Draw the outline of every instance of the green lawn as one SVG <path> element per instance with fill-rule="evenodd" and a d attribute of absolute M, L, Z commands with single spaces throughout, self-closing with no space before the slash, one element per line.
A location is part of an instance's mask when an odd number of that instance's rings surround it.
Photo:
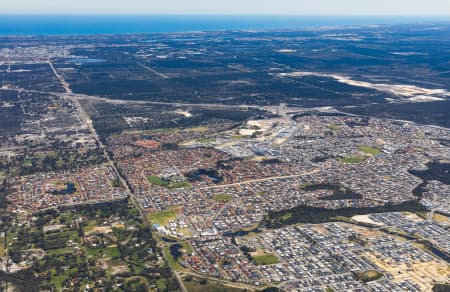
<path fill-rule="evenodd" d="M 62 282 L 63 282 L 67 279 L 73 275 L 77 274 L 78 270 L 77 268 L 73 268 L 65 271 L 64 274 L 58 275 L 56 275 L 56 269 L 52 269 L 51 272 L 51 274 L 50 283 L 54 285 L 57 291 L 62 291 Z"/>
<path fill-rule="evenodd" d="M 233 198 L 233 196 L 226 194 L 219 194 L 214 197 L 214 200 L 217 202 L 221 202 L 225 203 L 231 201 Z"/>
<path fill-rule="evenodd" d="M 3 257 L 5 254 L 5 248 L 4 250 L 5 243 L 5 239 L 4 237 L 0 237 L 0 257 Z"/>
<path fill-rule="evenodd" d="M 167 187 L 170 189 L 177 188 L 187 188 L 191 187 L 191 184 L 189 182 L 185 181 L 181 182 L 170 182 Z"/>
<path fill-rule="evenodd" d="M 278 259 L 275 255 L 271 254 L 267 254 L 259 256 L 254 256 L 253 259 L 256 265 L 269 265 L 278 263 Z"/>
<path fill-rule="evenodd" d="M 359 150 L 365 153 L 371 154 L 371 155 L 375 156 L 380 154 L 382 152 L 379 149 L 367 146 L 361 146 L 360 145 Z"/>
<path fill-rule="evenodd" d="M 120 256 L 120 252 L 117 246 L 111 246 L 113 247 L 108 247 L 107 250 L 109 255 L 113 258 L 119 258 Z"/>
<path fill-rule="evenodd" d="M 32 161 L 29 159 L 27 159 L 23 161 L 22 166 L 25 167 L 31 167 L 32 165 Z"/>
<path fill-rule="evenodd" d="M 243 136 L 241 135 L 235 134 L 237 135 L 231 135 L 231 139 L 234 140 L 239 140 L 243 138 Z"/>
<path fill-rule="evenodd" d="M 169 247 L 165 247 L 164 249 L 164 253 L 170 267 L 174 270 L 178 270 L 182 269 L 182 268 L 175 258 L 174 258 L 170 252 L 170 248 Z"/>
<path fill-rule="evenodd" d="M 95 220 L 90 220 L 87 225 L 83 228 L 83 230 L 85 233 L 90 231 L 94 229 L 97 225 L 97 221 Z"/>
<path fill-rule="evenodd" d="M 177 214 L 176 212 L 171 210 L 166 210 L 168 211 L 162 211 L 149 214 L 148 217 L 151 223 L 155 223 L 163 226 L 167 226 L 171 220 L 175 220 L 177 216 Z"/>
<path fill-rule="evenodd" d="M 88 248 L 87 253 L 92 256 L 97 257 L 101 256 L 109 258 L 116 258 L 120 257 L 120 252 L 118 248 L 119 247 L 114 246 L 113 247 L 101 248 Z"/>
<path fill-rule="evenodd" d="M 292 213 L 289 212 L 285 214 L 280 218 L 284 221 L 285 221 L 291 218 L 292 217 Z"/>
<path fill-rule="evenodd" d="M 64 275 L 65 274 L 56 276 L 53 275 L 51 276 L 50 281 L 51 284 L 55 285 L 55 287 L 57 291 L 61 291 L 62 289 L 62 282 L 65 281 L 68 277 L 68 275 Z"/>
<path fill-rule="evenodd" d="M 212 138 L 201 138 L 197 140 L 198 142 L 203 143 L 212 143 L 216 141 L 216 139 Z"/>
<path fill-rule="evenodd" d="M 169 182 L 159 177 L 154 175 L 149 175 L 151 176 L 147 176 L 147 180 L 152 184 L 163 187 L 165 187 L 169 185 Z"/>
<path fill-rule="evenodd" d="M 187 188 L 191 186 L 191 184 L 190 183 L 186 181 L 180 182 L 171 182 L 154 175 L 151 175 L 147 177 L 147 180 L 152 184 L 157 186 L 164 187 L 171 189 L 176 188 Z"/>
<path fill-rule="evenodd" d="M 194 132 L 204 132 L 208 130 L 208 127 L 206 126 L 197 126 L 195 127 L 188 128 L 185 130 L 189 131 Z"/>
<path fill-rule="evenodd" d="M 45 249 L 47 250 L 64 248 L 67 246 L 67 242 L 68 240 L 72 240 L 76 242 L 80 241 L 77 231 L 67 230 L 68 231 L 64 231 L 57 233 L 53 233 L 45 234 L 44 237 Z"/>
<path fill-rule="evenodd" d="M 48 255 L 61 255 L 66 254 L 73 253 L 73 248 L 67 247 L 64 248 L 54 249 L 48 251 Z"/>
<path fill-rule="evenodd" d="M 327 128 L 331 130 L 336 131 L 340 130 L 341 128 L 339 125 L 335 124 L 330 124 L 326 126 Z"/>
<path fill-rule="evenodd" d="M 345 163 L 355 164 L 364 162 L 366 158 L 365 157 L 353 156 L 349 156 L 351 157 L 338 158 L 339 161 Z"/>
<path fill-rule="evenodd" d="M 168 288 L 167 287 L 165 279 L 157 279 L 156 282 L 156 286 L 157 284 L 158 291 L 164 291 Z"/>
<path fill-rule="evenodd" d="M 191 254 L 193 251 L 193 250 L 189 243 L 185 242 L 181 243 L 180 244 L 182 245 L 183 253 L 187 254 Z"/>

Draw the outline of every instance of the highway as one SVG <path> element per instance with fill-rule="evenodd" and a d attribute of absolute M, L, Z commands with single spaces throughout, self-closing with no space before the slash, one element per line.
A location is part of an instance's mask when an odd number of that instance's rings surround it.
<path fill-rule="evenodd" d="M 96 130 L 91 120 L 81 104 L 79 100 L 80 96 L 72 93 L 69 86 L 62 76 L 59 75 L 52 64 L 49 60 L 49 64 L 52 69 L 54 73 L 61 82 L 66 91 L 66 97 L 72 100 L 72 101 L 76 107 L 81 121 L 83 121 L 89 129 L 92 134 L 93 138 L 95 139 L 107 160 L 109 165 L 111 166 L 119 179 L 133 205 L 139 210 L 142 219 L 144 223 L 154 235 L 152 225 L 145 213 L 141 205 L 137 202 L 136 197 L 134 193 L 130 188 L 128 183 L 124 177 L 120 173 L 115 163 L 112 159 L 107 151 Z M 177 280 L 179 285 L 183 292 L 188 292 L 178 272 L 174 271 L 173 273 Z M 169 261 L 162 250 L 161 252 L 167 263 Z"/>

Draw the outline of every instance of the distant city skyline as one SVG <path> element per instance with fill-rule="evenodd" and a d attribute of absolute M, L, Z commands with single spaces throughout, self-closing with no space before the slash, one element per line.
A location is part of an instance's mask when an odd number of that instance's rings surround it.
<path fill-rule="evenodd" d="M 17 1 L 9 0 L 0 0 L 0 14 L 200 14 L 274 14 L 305 15 L 373 15 L 386 16 L 401 15 L 410 16 L 414 15 L 423 16 L 437 16 L 450 15 L 450 6 L 448 0 L 370 0 L 338 0 L 318 0 L 312 1 L 308 0 L 197 0 L 193 1 L 181 0 L 60 0 L 21 0 Z"/>

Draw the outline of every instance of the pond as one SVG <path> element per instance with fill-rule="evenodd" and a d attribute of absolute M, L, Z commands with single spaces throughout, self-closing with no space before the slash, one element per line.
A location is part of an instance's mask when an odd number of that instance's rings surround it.
<path fill-rule="evenodd" d="M 182 245 L 178 244 L 174 244 L 170 246 L 170 253 L 175 260 L 176 260 L 182 256 L 183 254 L 184 253 L 180 250 L 184 247 Z"/>
<path fill-rule="evenodd" d="M 206 176 L 211 179 L 214 183 L 219 183 L 223 181 L 223 177 L 221 176 L 220 175 L 217 170 L 213 169 L 199 169 L 194 172 L 189 174 L 188 176 L 191 181 L 196 181 L 201 180 L 202 176 Z"/>

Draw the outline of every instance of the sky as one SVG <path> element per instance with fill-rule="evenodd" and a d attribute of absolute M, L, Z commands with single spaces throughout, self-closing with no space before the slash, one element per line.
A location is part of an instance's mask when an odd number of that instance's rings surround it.
<path fill-rule="evenodd" d="M 0 14 L 278 14 L 311 15 L 405 15 L 409 16 L 414 15 L 425 16 L 442 15 L 450 15 L 450 0 L 0 0 Z"/>

